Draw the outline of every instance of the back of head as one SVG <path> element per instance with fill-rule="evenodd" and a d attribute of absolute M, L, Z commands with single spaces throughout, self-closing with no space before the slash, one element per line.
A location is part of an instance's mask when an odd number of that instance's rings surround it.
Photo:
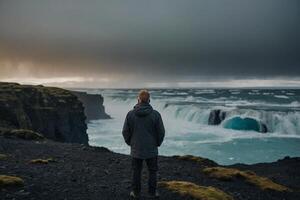
<path fill-rule="evenodd" d="M 139 92 L 138 99 L 138 103 L 134 108 L 135 115 L 140 116 L 138 117 L 143 117 L 149 115 L 153 110 L 152 106 L 148 103 L 150 103 L 150 95 L 148 91 L 146 90 L 142 90 Z"/>
<path fill-rule="evenodd" d="M 140 90 L 138 97 L 139 104 L 140 103 L 149 103 L 150 101 L 150 93 L 146 90 Z"/>

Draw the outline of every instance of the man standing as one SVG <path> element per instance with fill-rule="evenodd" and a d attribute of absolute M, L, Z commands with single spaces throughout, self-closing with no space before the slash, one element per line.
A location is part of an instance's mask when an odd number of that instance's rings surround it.
<path fill-rule="evenodd" d="M 130 194 L 130 198 L 138 199 L 141 191 L 141 173 L 143 165 L 143 161 L 145 161 L 147 165 L 149 174 L 148 185 L 148 192 L 150 197 L 155 198 L 159 197 L 157 190 L 157 174 L 158 166 L 157 164 L 158 148 L 162 143 L 165 135 L 165 131 L 162 119 L 160 113 L 152 108 L 150 104 L 150 93 L 146 90 L 140 90 L 138 97 L 138 103 L 135 105 L 133 110 L 129 111 L 126 117 L 124 124 L 122 133 L 125 141 L 131 148 L 132 164 L 133 175 L 132 180 L 132 190 Z"/>

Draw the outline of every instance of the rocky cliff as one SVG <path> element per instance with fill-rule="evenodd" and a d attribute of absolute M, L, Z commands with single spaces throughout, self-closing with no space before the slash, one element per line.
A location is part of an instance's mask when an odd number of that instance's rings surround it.
<path fill-rule="evenodd" d="M 87 120 L 106 119 L 110 119 L 111 117 L 107 114 L 105 112 L 105 108 L 103 104 L 104 100 L 101 94 L 88 94 L 85 92 L 72 91 L 72 93 L 76 95 L 78 98 L 83 104 L 85 111 L 86 117 L 87 115 Z"/>
<path fill-rule="evenodd" d="M 27 129 L 35 131 L 43 135 L 44 137 L 58 141 L 65 142 L 88 144 L 88 136 L 86 132 L 87 128 L 85 121 L 86 117 L 84 113 L 84 108 L 82 104 L 74 94 L 67 90 L 51 87 L 44 87 L 40 85 L 36 86 L 22 85 L 15 83 L 0 83 L 0 128 L 19 129 Z"/>
<path fill-rule="evenodd" d="M 211 111 L 209 116 L 208 123 L 210 125 L 219 125 L 226 117 L 226 112 L 223 111 L 218 109 L 219 110 L 213 110 Z"/>

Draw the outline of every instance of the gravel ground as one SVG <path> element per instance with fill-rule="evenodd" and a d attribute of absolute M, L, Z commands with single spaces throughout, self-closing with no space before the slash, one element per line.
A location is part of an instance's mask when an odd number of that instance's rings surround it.
<path fill-rule="evenodd" d="M 101 147 L 92 147 L 75 144 L 60 143 L 47 140 L 42 142 L 31 141 L 27 141 L 16 139 L 7 139 L 0 137 L 0 154 L 10 155 L 6 160 L 0 160 L 0 174 L 5 175 L 12 175 L 22 177 L 25 183 L 23 187 L 0 189 L 0 200 L 20 199 L 24 200 L 31 199 L 42 200 L 53 199 L 57 200 L 64 199 L 77 200 L 75 199 L 109 200 L 118 199 L 116 200 L 129 199 L 130 186 L 131 182 L 131 164 L 129 156 L 115 153 Z M 189 181 L 199 185 L 216 187 L 231 195 L 236 200 L 300 200 L 300 158 L 286 158 L 273 163 L 266 163 L 251 165 L 246 165 L 238 164 L 233 167 L 245 170 L 251 170 L 262 176 L 265 176 L 278 183 L 290 187 L 294 192 L 283 193 L 272 191 L 263 191 L 252 185 L 248 184 L 241 180 L 227 181 L 222 181 L 211 178 L 201 172 L 201 169 L 207 166 L 216 166 L 213 162 L 196 163 L 191 161 L 186 161 L 171 157 L 159 157 L 159 181 L 177 180 L 184 181 Z M 163 188 L 159 188 L 161 196 L 160 199 L 192 199 L 190 198 L 181 196 Z M 29 164 L 30 159 L 44 159 L 53 158 L 55 162 L 51 162 L 47 164 Z M 146 199 L 147 179 L 147 170 L 143 170 L 143 184 L 142 199 Z"/>

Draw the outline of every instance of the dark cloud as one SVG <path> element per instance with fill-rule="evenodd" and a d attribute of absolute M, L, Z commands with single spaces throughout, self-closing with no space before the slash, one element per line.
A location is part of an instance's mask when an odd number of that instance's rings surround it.
<path fill-rule="evenodd" d="M 241 77 L 290 76 L 300 76 L 300 4 L 298 0 L 253 0 L 249 1 L 231 0 L 224 1 L 212 0 L 161 0 L 157 1 L 139 0 L 112 0 L 108 1 L 54 0 L 49 1 L 31 0 L 0 0 L 0 62 L 2 66 L 0 70 L 3 77 L 15 71 L 20 64 L 27 63 L 27 72 L 39 76 L 73 76 L 77 75 L 86 76 L 108 73 L 115 74 L 147 74 L 147 79 L 172 78 L 188 79 L 190 77 L 207 76 L 237 76 Z"/>

